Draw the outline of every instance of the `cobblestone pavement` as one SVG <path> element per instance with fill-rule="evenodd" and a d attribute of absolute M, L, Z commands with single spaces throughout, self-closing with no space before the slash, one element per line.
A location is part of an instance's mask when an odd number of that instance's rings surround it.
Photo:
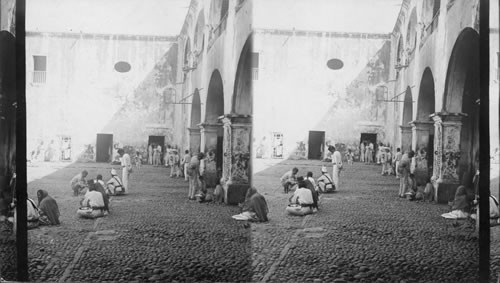
<path fill-rule="evenodd" d="M 320 204 L 320 210 L 317 214 L 304 217 L 287 216 L 284 210 L 290 195 L 284 194 L 279 182 L 280 175 L 294 167 L 298 167 L 300 175 L 305 175 L 307 171 L 312 171 L 318 178 L 323 161 L 285 161 L 260 172 L 253 177 L 254 184 L 267 199 L 270 210 L 270 223 L 252 225 L 253 281 L 276 282 L 288 281 L 301 282 L 477 282 L 478 268 L 478 246 L 477 233 L 469 237 L 465 231 L 458 231 L 450 226 L 439 215 L 448 211 L 447 205 L 439 205 L 434 203 L 412 202 L 397 197 L 399 181 L 393 176 L 380 176 L 381 166 L 356 163 L 342 171 L 340 192 L 330 194 L 322 194 Z M 498 227 L 492 227 L 492 272 L 494 278 L 499 271 L 498 246 L 500 241 Z"/>
<path fill-rule="evenodd" d="M 29 184 L 28 194 L 30 198 L 36 199 L 36 190 L 44 189 L 57 200 L 62 214 L 60 226 L 38 228 L 29 231 L 29 263 L 30 277 L 31 281 L 54 282 L 92 282 L 115 281 L 157 282 L 216 281 L 230 282 L 251 280 L 250 232 L 249 226 L 233 220 L 230 216 L 239 213 L 237 207 L 207 203 L 202 204 L 187 200 L 187 183 L 180 178 L 169 178 L 170 169 L 147 166 L 133 172 L 130 180 L 132 188 L 128 195 L 113 197 L 111 201 L 111 214 L 96 220 L 78 219 L 76 213 L 80 199 L 73 197 L 68 181 L 84 168 L 89 172 L 89 177 L 94 178 L 99 173 L 108 179 L 111 166 L 107 164 L 80 164 L 70 165 L 40 179 L 36 179 Z M 33 172 L 38 168 L 28 168 Z"/>

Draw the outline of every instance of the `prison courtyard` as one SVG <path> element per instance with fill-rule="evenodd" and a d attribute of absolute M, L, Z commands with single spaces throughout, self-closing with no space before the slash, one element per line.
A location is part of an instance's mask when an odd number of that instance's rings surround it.
<path fill-rule="evenodd" d="M 29 197 L 36 200 L 36 190 L 45 189 L 59 203 L 62 224 L 58 226 L 43 226 L 29 231 L 28 253 L 30 280 L 39 282 L 273 282 L 477 282 L 478 244 L 477 232 L 470 234 L 452 227 L 439 215 L 450 210 L 447 205 L 424 202 L 411 202 L 397 197 L 399 181 L 393 176 L 380 176 L 380 166 L 355 163 L 342 171 L 340 191 L 321 195 L 319 212 L 305 217 L 294 217 L 286 215 L 285 208 L 291 194 L 284 194 L 278 178 L 292 167 L 298 167 L 300 176 L 310 170 L 316 176 L 325 162 L 306 160 L 286 160 L 254 174 L 254 185 L 266 198 L 269 208 L 269 222 L 256 224 L 233 220 L 231 216 L 240 212 L 238 206 L 190 201 L 187 197 L 187 182 L 180 178 L 170 178 L 168 168 L 146 166 L 135 171 L 131 177 L 131 189 L 129 195 L 112 197 L 110 215 L 96 220 L 81 219 L 76 216 L 79 199 L 73 196 L 67 180 L 83 169 L 89 170 L 89 178 L 99 173 L 106 175 L 110 165 L 101 163 L 45 164 L 30 167 Z M 492 227 L 492 277 L 500 271 L 499 227 Z M 7 265 L 2 270 L 3 279 L 10 279 Z"/>

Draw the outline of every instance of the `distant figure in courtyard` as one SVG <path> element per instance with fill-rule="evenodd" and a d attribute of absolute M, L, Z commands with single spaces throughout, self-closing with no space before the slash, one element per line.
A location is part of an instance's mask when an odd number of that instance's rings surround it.
<path fill-rule="evenodd" d="M 289 204 L 286 209 L 288 214 L 296 216 L 304 216 L 313 213 L 313 209 L 314 203 L 313 196 L 311 190 L 307 189 L 305 181 L 298 181 L 298 187 L 292 196 L 289 200 Z"/>
<path fill-rule="evenodd" d="M 268 216 L 267 216 L 269 212 L 266 200 L 262 195 L 257 192 L 256 188 L 252 187 L 247 190 L 244 203 L 241 206 L 241 213 L 237 215 L 232 216 L 233 219 L 240 220 L 247 220 L 253 222 L 268 222 Z"/>
<path fill-rule="evenodd" d="M 106 184 L 106 190 L 109 195 L 119 195 L 124 193 L 125 191 L 122 182 L 119 177 L 118 178 L 117 172 L 114 168 L 111 171 L 111 177 Z"/>
<path fill-rule="evenodd" d="M 130 188 L 129 177 L 132 171 L 132 167 L 131 160 L 129 154 L 125 153 L 123 149 L 119 149 L 118 152 L 121 157 L 122 177 L 123 186 L 125 194 L 129 192 Z"/>
<path fill-rule="evenodd" d="M 397 148 L 396 153 L 394 156 L 393 161 L 393 163 L 395 167 L 396 178 L 399 179 L 400 177 L 399 169 L 399 165 L 401 161 L 402 157 L 401 149 L 399 148 Z"/>
<path fill-rule="evenodd" d="M 37 193 L 38 202 L 39 216 L 40 214 L 39 221 L 40 225 L 59 225 L 60 223 L 59 219 L 60 213 L 57 203 L 53 198 L 49 196 L 48 192 L 44 190 L 38 190 Z"/>
<path fill-rule="evenodd" d="M 200 164 L 200 157 L 204 157 L 204 153 L 199 153 L 198 155 L 194 155 L 191 159 L 190 161 L 188 170 L 189 182 L 188 196 L 189 200 L 195 200 L 195 194 L 199 189 L 199 180 L 200 174 L 199 176 Z"/>
<path fill-rule="evenodd" d="M 423 201 L 434 201 L 434 197 L 435 191 L 434 187 L 431 182 L 430 177 L 427 181 L 424 191 Z"/>
<path fill-rule="evenodd" d="M 148 163 L 149 165 L 153 165 L 153 145 L 150 143 L 148 147 Z"/>
<path fill-rule="evenodd" d="M 176 149 L 172 149 L 169 154 L 169 165 L 171 166 L 170 175 L 171 178 L 176 177 L 180 177 L 179 164 L 180 159 Z"/>
<path fill-rule="evenodd" d="M 409 152 L 403 155 L 399 164 L 398 168 L 400 176 L 400 182 L 399 197 L 404 198 L 406 193 L 410 187 L 411 183 L 410 177 L 411 171 L 411 160 L 414 156 L 414 154 L 413 150 L 410 150 Z"/>
<path fill-rule="evenodd" d="M 333 146 L 332 145 L 330 151 L 333 152 L 332 159 L 333 168 L 332 173 L 332 177 L 336 190 L 339 190 L 340 186 L 340 173 L 343 168 L 342 159 L 341 153 Z"/>
<path fill-rule="evenodd" d="M 350 149 L 349 148 L 347 154 L 346 152 L 346 157 L 348 165 L 352 165 L 353 163 L 354 156 L 352 150 Z"/>
<path fill-rule="evenodd" d="M 156 145 L 157 144 L 153 144 L 152 146 L 153 150 L 153 166 L 158 166 L 159 154 L 158 149 Z"/>
<path fill-rule="evenodd" d="M 184 175 L 185 181 L 189 181 L 188 171 L 189 165 L 191 159 L 191 155 L 189 154 L 189 150 L 185 150 L 185 152 L 184 156 L 182 160 L 182 168 L 184 172 Z"/>
<path fill-rule="evenodd" d="M 162 159 L 163 156 L 162 147 L 159 143 L 157 146 L 157 166 L 161 166 L 163 164 Z"/>
<path fill-rule="evenodd" d="M 138 151 L 136 151 L 135 160 L 135 164 L 137 169 L 140 169 L 142 166 L 142 157 L 140 152 Z"/>
<path fill-rule="evenodd" d="M 78 208 L 77 214 L 79 217 L 92 219 L 104 216 L 104 205 L 105 207 L 103 196 L 100 192 L 96 191 L 95 184 L 91 184 L 88 191 L 85 195 L 84 199 L 81 201 L 79 210 Z"/>
<path fill-rule="evenodd" d="M 317 186 L 320 192 L 323 193 L 328 193 L 333 192 L 336 190 L 335 186 L 331 177 L 328 173 L 327 169 L 324 165 L 321 169 L 321 171 L 322 175 L 317 179 Z"/>
<path fill-rule="evenodd" d="M 360 143 L 360 147 L 359 145 L 360 151 L 360 160 L 358 161 L 362 162 L 365 162 L 365 145 L 363 141 L 361 142 Z"/>
<path fill-rule="evenodd" d="M 297 174 L 299 170 L 296 167 L 291 170 L 287 172 L 282 176 L 280 180 L 282 185 L 284 189 L 284 193 L 288 193 L 292 187 L 293 188 L 297 183 Z"/>
<path fill-rule="evenodd" d="M 88 172 L 84 169 L 83 171 L 72 178 L 70 182 L 71 188 L 73 190 L 74 196 L 78 196 L 79 194 L 84 193 L 87 188 L 87 182 L 86 177 L 88 176 Z"/>

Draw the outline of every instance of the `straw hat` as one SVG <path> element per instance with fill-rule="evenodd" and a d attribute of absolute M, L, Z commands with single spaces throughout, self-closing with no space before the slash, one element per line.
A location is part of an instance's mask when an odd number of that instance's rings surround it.
<path fill-rule="evenodd" d="M 117 175 L 117 173 L 115 169 L 111 169 L 111 175 L 113 176 Z"/>
<path fill-rule="evenodd" d="M 322 166 L 321 171 L 323 173 L 327 173 L 328 172 L 326 167 L 324 166 Z"/>

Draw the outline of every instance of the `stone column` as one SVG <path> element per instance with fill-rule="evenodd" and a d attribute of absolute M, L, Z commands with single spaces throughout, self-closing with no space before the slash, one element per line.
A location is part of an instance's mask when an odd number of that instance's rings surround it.
<path fill-rule="evenodd" d="M 406 126 L 400 125 L 401 137 L 401 146 L 400 144 L 401 151 L 403 154 L 411 149 L 412 143 L 412 127 L 410 126 Z"/>
<path fill-rule="evenodd" d="M 456 189 L 460 182 L 457 170 L 459 160 L 461 155 L 460 146 L 462 119 L 465 115 L 461 113 L 443 113 L 442 112 L 431 115 L 434 122 L 435 133 L 434 140 L 434 167 L 432 181 L 435 188 L 435 198 L 438 203 L 445 203 L 453 199 Z"/>
<path fill-rule="evenodd" d="M 215 124 L 202 123 L 200 126 L 201 139 L 200 150 L 204 152 L 207 152 L 211 150 L 216 151 L 217 143 L 217 133 L 218 129 L 223 125 L 217 123 Z"/>
<path fill-rule="evenodd" d="M 224 154 L 223 161 L 223 181 L 226 195 L 225 199 L 227 204 L 237 204 L 243 201 L 247 191 L 250 186 L 251 176 L 251 117 L 247 115 L 236 115 L 227 115 L 223 118 L 224 132 L 224 137 L 223 150 Z"/>
<path fill-rule="evenodd" d="M 200 128 L 188 128 L 189 134 L 189 148 L 191 156 L 200 152 L 201 141 L 201 137 Z"/>
<path fill-rule="evenodd" d="M 429 141 L 429 137 L 433 130 L 434 126 L 434 121 L 419 121 L 418 120 L 410 122 L 412 129 L 412 148 L 416 149 L 415 156 L 416 165 L 415 174 L 416 180 L 419 185 L 425 185 L 429 177 L 428 158 L 431 155 L 427 152 Z M 420 153 L 421 149 L 424 149 L 423 153 Z"/>

